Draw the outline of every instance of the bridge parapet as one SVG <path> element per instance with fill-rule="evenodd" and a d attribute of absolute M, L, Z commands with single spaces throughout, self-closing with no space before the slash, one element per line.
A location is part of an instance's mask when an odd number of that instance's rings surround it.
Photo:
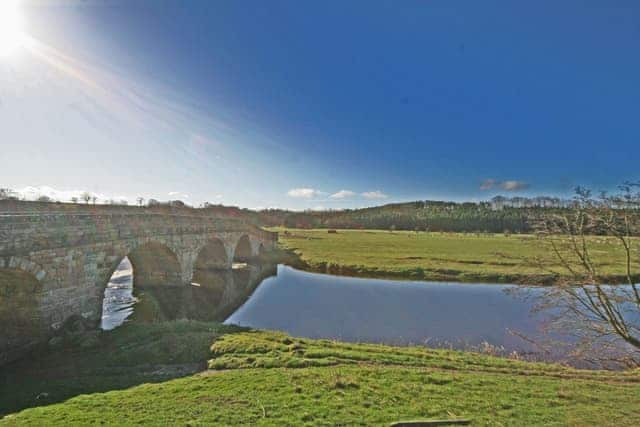
<path fill-rule="evenodd" d="M 258 239 L 273 245 L 277 240 L 277 233 L 269 232 L 243 220 L 232 218 L 219 218 L 196 215 L 165 214 L 157 213 L 94 214 L 74 213 L 40 213 L 36 214 L 0 213 L 0 256 L 21 255 L 35 251 L 107 242 L 119 240 L 176 235 L 240 232 L 250 233 Z"/>

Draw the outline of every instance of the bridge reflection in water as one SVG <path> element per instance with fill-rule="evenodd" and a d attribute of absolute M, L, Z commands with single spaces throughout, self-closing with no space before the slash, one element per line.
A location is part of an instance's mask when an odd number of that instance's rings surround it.
<path fill-rule="evenodd" d="M 101 328 L 107 330 L 113 329 L 127 321 L 147 323 L 184 319 L 208 321 L 223 321 L 239 308 L 252 294 L 257 287 L 264 279 L 277 275 L 277 268 L 276 264 L 237 263 L 230 269 L 225 270 L 217 269 L 195 271 L 191 285 L 181 286 L 134 286 L 134 270 L 126 257 L 114 273 L 105 292 Z"/>

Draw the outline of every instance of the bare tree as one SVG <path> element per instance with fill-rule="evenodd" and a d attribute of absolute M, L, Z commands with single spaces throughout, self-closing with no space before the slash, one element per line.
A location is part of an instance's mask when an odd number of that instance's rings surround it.
<path fill-rule="evenodd" d="M 539 262 L 540 266 L 557 275 L 559 284 L 547 290 L 539 309 L 554 309 L 553 329 L 573 336 L 578 340 L 574 353 L 585 360 L 621 362 L 629 366 L 640 366 L 640 287 L 637 283 L 640 271 L 639 243 L 640 229 L 640 183 L 626 183 L 616 194 L 610 195 L 604 193 L 595 199 L 589 190 L 577 188 L 574 208 L 558 213 L 546 214 L 534 220 L 536 232 L 548 245 L 555 262 Z M 599 258 L 604 253 L 608 255 L 619 254 L 620 262 L 615 265 L 623 268 L 617 281 L 625 285 L 615 286 L 611 281 L 617 278 L 610 273 L 601 271 L 607 265 Z"/>
<path fill-rule="evenodd" d="M 83 192 L 80 197 L 81 197 L 82 200 L 87 204 L 91 201 L 92 197 L 92 195 L 88 192 Z"/>
<path fill-rule="evenodd" d="M 144 199 L 145 200 L 143 197 L 139 197 L 136 199 L 139 206 L 142 207 L 144 203 Z"/>
<path fill-rule="evenodd" d="M 38 203 L 39 202 L 51 202 L 53 201 L 50 197 L 45 195 L 42 195 L 37 198 Z"/>
<path fill-rule="evenodd" d="M 10 188 L 0 188 L 0 200 L 8 199 L 12 197 L 13 197 L 14 193 Z"/>
<path fill-rule="evenodd" d="M 79 200 L 78 197 L 72 197 L 71 200 L 71 202 L 75 204 L 76 202 L 77 204 Z"/>
<path fill-rule="evenodd" d="M 97 196 L 93 195 L 91 199 L 92 199 L 93 206 L 94 205 L 95 205 L 97 201 L 98 197 L 97 199 Z"/>

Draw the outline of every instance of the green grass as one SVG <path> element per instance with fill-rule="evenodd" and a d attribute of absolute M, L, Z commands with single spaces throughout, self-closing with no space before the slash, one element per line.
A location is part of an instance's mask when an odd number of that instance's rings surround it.
<path fill-rule="evenodd" d="M 281 333 L 234 330 L 218 338 L 211 348 L 209 365 L 214 369 L 192 375 L 159 383 L 142 384 L 127 389 L 81 395 L 60 403 L 28 409 L 0 420 L 0 425 L 68 425 L 89 424 L 124 425 L 143 424 L 162 425 L 387 425 L 392 421 L 407 419 L 464 417 L 473 419 L 473 425 L 606 425 L 627 426 L 640 425 L 640 372 L 581 371 L 556 365 L 522 362 L 469 353 L 413 347 L 403 348 L 292 338 Z M 186 331 L 192 327 L 186 324 L 181 326 Z"/>
<path fill-rule="evenodd" d="M 31 406 L 60 402 L 76 395 L 128 388 L 143 383 L 162 381 L 206 369 L 206 361 L 210 356 L 209 346 L 213 340 L 225 333 L 235 332 L 243 329 L 216 323 L 189 321 L 175 321 L 154 324 L 130 323 L 112 331 L 99 333 L 99 344 L 92 348 L 68 347 L 55 352 L 45 351 L 23 360 L 0 368 L 0 416 Z"/>
<path fill-rule="evenodd" d="M 518 235 L 408 232 L 404 231 L 340 230 L 333 235 L 324 230 L 274 229 L 280 232 L 279 239 L 282 248 L 295 254 L 298 258 L 291 262 L 294 266 L 313 271 L 347 275 L 378 277 L 396 277 L 413 279 L 449 281 L 471 281 L 509 283 L 552 283 L 567 273 L 558 263 L 548 243 L 530 235 Z M 623 281 L 625 269 L 623 252 L 614 239 L 603 237 L 589 237 L 593 257 L 603 280 L 618 282 Z"/>

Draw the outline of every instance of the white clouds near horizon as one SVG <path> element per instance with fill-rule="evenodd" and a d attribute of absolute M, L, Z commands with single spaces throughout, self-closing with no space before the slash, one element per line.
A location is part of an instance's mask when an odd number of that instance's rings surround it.
<path fill-rule="evenodd" d="M 388 199 L 388 195 L 379 190 L 370 191 L 366 191 L 359 194 L 351 190 L 343 189 L 331 194 L 317 189 L 305 187 L 297 188 L 290 189 L 287 193 L 288 196 L 293 198 L 308 199 L 318 199 L 325 198 L 326 201 L 341 201 L 351 199 L 358 197 L 371 200 L 378 199 Z"/>
<path fill-rule="evenodd" d="M 311 188 L 293 188 L 295 189 L 290 189 L 287 193 L 288 197 L 297 198 L 309 199 L 321 197 L 326 195 L 327 193 Z"/>
<path fill-rule="evenodd" d="M 527 183 L 521 181 L 509 180 L 510 181 L 505 181 L 501 183 L 501 188 L 507 191 L 514 191 L 526 189 L 530 187 L 531 186 Z"/>
<path fill-rule="evenodd" d="M 134 202 L 135 198 L 124 196 L 110 196 L 105 194 L 84 190 L 61 190 L 45 185 L 39 186 L 26 186 L 26 187 L 14 190 L 14 193 L 18 198 L 30 201 L 38 200 L 41 197 L 45 196 L 49 198 L 53 201 L 69 202 L 74 199 L 81 200 L 84 194 L 88 194 L 92 198 L 96 197 L 96 203 L 107 203 L 112 200 L 121 201 L 126 201 L 130 203 Z"/>
<path fill-rule="evenodd" d="M 345 199 L 353 197 L 357 194 L 356 193 L 350 190 L 341 190 L 329 196 L 329 197 L 333 199 Z"/>
<path fill-rule="evenodd" d="M 500 181 L 490 178 L 485 180 L 480 184 L 479 189 L 482 191 L 486 191 L 498 188 L 507 191 L 515 191 L 528 189 L 531 185 L 523 181 L 513 180 Z"/>

